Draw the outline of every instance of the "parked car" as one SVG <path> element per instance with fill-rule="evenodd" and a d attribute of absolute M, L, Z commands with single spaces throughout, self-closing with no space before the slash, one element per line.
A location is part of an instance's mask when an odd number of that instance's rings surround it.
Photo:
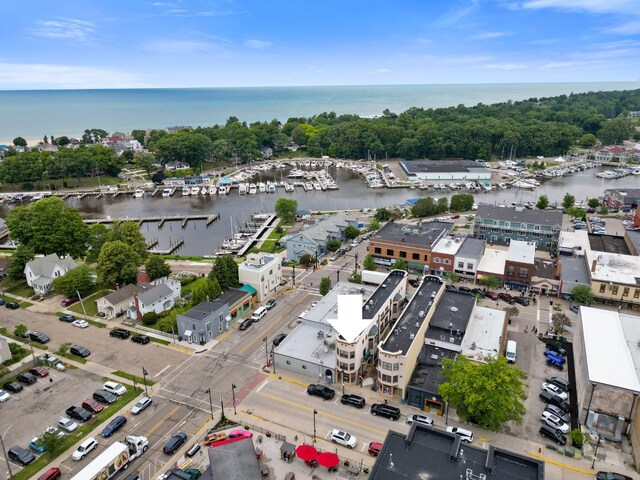
<path fill-rule="evenodd" d="M 504 293 L 499 293 L 498 296 L 499 299 L 511 305 L 515 304 L 515 300 L 514 299 L 510 294 Z"/>
<path fill-rule="evenodd" d="M 540 419 L 542 422 L 556 429 L 565 434 L 569 432 L 570 428 L 568 424 L 561 420 L 560 418 L 545 410 L 541 413 Z"/>
<path fill-rule="evenodd" d="M 273 340 L 273 345 L 275 346 L 279 346 L 282 341 L 287 337 L 287 334 L 283 333 L 279 333 L 281 334 L 276 335 Z"/>
<path fill-rule="evenodd" d="M 412 279 L 408 281 L 408 282 L 411 287 L 415 288 L 419 287 L 420 283 L 420 280 L 418 279 Z"/>
<path fill-rule="evenodd" d="M 341 396 L 341 403 L 345 405 L 349 405 L 354 406 L 358 408 L 364 408 L 366 402 L 364 398 L 358 395 L 352 394 L 346 394 Z"/>
<path fill-rule="evenodd" d="M 65 410 L 67 416 L 72 419 L 78 420 L 84 423 L 91 419 L 92 416 L 90 412 L 81 407 L 72 406 Z"/>
<path fill-rule="evenodd" d="M 99 389 L 94 392 L 92 398 L 97 401 L 103 404 L 108 405 L 115 403 L 117 400 L 117 396 L 112 393 L 108 391 L 103 389 Z"/>
<path fill-rule="evenodd" d="M 631 477 L 613 472 L 598 471 L 596 475 L 596 480 L 632 480 L 632 477 Z"/>
<path fill-rule="evenodd" d="M 276 300 L 272 299 L 271 299 L 266 302 L 265 307 L 269 310 L 270 310 L 276 306 Z"/>
<path fill-rule="evenodd" d="M 125 329 L 119 328 L 115 328 L 110 331 L 110 336 L 118 338 L 123 339 L 129 338 L 131 332 Z"/>
<path fill-rule="evenodd" d="M 548 376 L 545 378 L 545 382 L 554 384 L 566 391 L 568 391 L 570 387 L 570 383 L 565 379 L 557 376 Z"/>
<path fill-rule="evenodd" d="M 13 381 L 4 384 L 2 388 L 7 391 L 13 393 L 17 393 L 23 390 L 23 384 L 22 386 L 19 382 Z"/>
<path fill-rule="evenodd" d="M 567 356 L 567 351 L 563 348 L 559 346 L 550 343 L 546 343 L 546 350 L 551 352 L 555 352 L 556 354 L 560 356 L 565 357 Z"/>
<path fill-rule="evenodd" d="M 201 444 L 199 443 L 195 443 L 185 454 L 186 457 L 190 458 L 192 457 L 201 450 Z"/>
<path fill-rule="evenodd" d="M 545 424 L 543 424 L 539 430 L 539 433 L 543 436 L 552 440 L 559 445 L 564 445 L 567 443 L 567 439 L 565 435 L 564 435 L 559 431 L 555 428 Z"/>
<path fill-rule="evenodd" d="M 150 337 L 146 335 L 142 334 L 137 334 L 131 337 L 131 341 L 134 343 L 143 344 L 141 345 L 148 344 L 150 341 Z"/>
<path fill-rule="evenodd" d="M 38 377 L 45 377 L 49 375 L 49 370 L 46 368 L 42 366 L 36 366 L 29 369 L 29 373 L 30 373 Z"/>
<path fill-rule="evenodd" d="M 33 331 L 29 332 L 29 338 L 31 341 L 35 341 L 39 343 L 44 344 L 49 343 L 50 339 L 47 335 L 41 332 L 36 331 Z"/>
<path fill-rule="evenodd" d="M 79 297 L 75 295 L 73 295 L 63 299 L 60 303 L 60 305 L 64 307 L 67 307 L 78 301 L 79 301 Z"/>
<path fill-rule="evenodd" d="M 89 437 L 83 441 L 72 455 L 72 459 L 76 461 L 82 460 L 85 456 L 98 446 L 97 442 L 94 437 Z"/>
<path fill-rule="evenodd" d="M 345 446 L 350 449 L 354 448 L 357 444 L 357 439 L 353 436 L 346 432 L 337 429 L 333 429 L 330 435 L 330 439 L 332 443 L 338 443 Z"/>
<path fill-rule="evenodd" d="M 399 419 L 401 415 L 400 409 L 394 406 L 386 404 L 372 404 L 370 411 L 371 414 L 375 416 L 382 416 L 395 421 Z"/>
<path fill-rule="evenodd" d="M 140 413 L 152 404 L 152 400 L 150 397 L 144 396 L 132 407 L 131 412 L 134 416 Z"/>
<path fill-rule="evenodd" d="M 9 393 L 8 393 L 4 390 L 0 389 L 0 403 L 2 403 L 8 401 L 10 398 L 11 397 Z"/>
<path fill-rule="evenodd" d="M 120 396 L 124 395 L 127 391 L 126 387 L 125 387 L 119 383 L 111 381 L 108 381 L 103 384 L 104 391 L 105 390 L 110 393 Z"/>
<path fill-rule="evenodd" d="M 448 427 L 446 432 L 452 433 L 461 437 L 461 440 L 464 442 L 471 443 L 473 440 L 473 432 L 472 432 L 468 430 L 457 427 Z"/>
<path fill-rule="evenodd" d="M 553 414 L 565 422 L 568 423 L 570 422 L 570 416 L 569 412 L 564 410 L 564 408 L 558 406 L 553 404 L 547 404 L 545 408 L 545 411 L 547 411 Z"/>
<path fill-rule="evenodd" d="M 97 402 L 96 400 L 92 399 L 87 399 L 82 402 L 81 407 L 93 414 L 96 414 L 100 412 L 104 409 L 104 406 Z"/>
<path fill-rule="evenodd" d="M 493 300 L 498 300 L 498 294 L 495 292 L 490 291 L 486 291 L 485 293 L 485 297 L 490 299 Z"/>
<path fill-rule="evenodd" d="M 561 371 L 565 370 L 564 369 L 564 362 L 559 361 L 555 359 L 549 358 L 547 358 L 546 365 L 551 367 L 556 368 Z"/>
<path fill-rule="evenodd" d="M 29 449 L 30 449 L 38 453 L 43 453 L 47 450 L 41 439 L 37 437 L 34 437 L 29 443 L 28 445 Z"/>
<path fill-rule="evenodd" d="M 166 454 L 173 454 L 187 441 L 187 436 L 184 432 L 180 432 L 175 435 L 169 439 L 163 448 L 163 452 Z"/>
<path fill-rule="evenodd" d="M 406 421 L 410 426 L 414 423 L 416 423 L 424 425 L 429 425 L 427 426 L 433 425 L 433 419 L 427 416 L 423 415 L 415 414 L 411 414 L 406 417 Z"/>
<path fill-rule="evenodd" d="M 554 394 L 544 391 L 542 391 L 539 395 L 539 397 L 542 401 L 546 403 L 555 405 L 559 407 L 563 408 L 564 402 L 564 400 L 560 397 Z"/>
<path fill-rule="evenodd" d="M 580 312 L 580 306 L 576 305 L 573 305 L 570 307 L 570 311 L 576 314 L 579 314 Z"/>
<path fill-rule="evenodd" d="M 20 446 L 12 446 L 8 451 L 8 456 L 10 460 L 23 466 L 25 466 L 33 462 L 36 458 L 34 454 L 28 450 Z"/>
<path fill-rule="evenodd" d="M 125 480 L 140 480 L 140 474 L 137 472 L 135 472 L 128 475 L 123 479 Z"/>
<path fill-rule="evenodd" d="M 315 384 L 310 384 L 307 388 L 307 394 L 314 396 L 319 396 L 326 400 L 332 399 L 335 395 L 335 391 L 332 389 L 323 385 Z"/>
<path fill-rule="evenodd" d="M 471 293 L 471 288 L 470 288 L 466 286 L 462 285 L 458 287 L 458 291 L 467 293 Z"/>
<path fill-rule="evenodd" d="M 23 372 L 19 374 L 16 377 L 19 382 L 29 385 L 36 383 L 37 379 L 38 378 L 34 375 L 28 372 Z"/>
<path fill-rule="evenodd" d="M 59 320 L 63 322 L 70 323 L 74 322 L 76 319 L 74 315 L 66 314 L 65 315 L 61 315 L 59 318 Z"/>
<path fill-rule="evenodd" d="M 372 456 L 376 457 L 379 455 L 382 448 L 383 444 L 379 442 L 371 442 L 368 447 L 368 453 Z"/>
<path fill-rule="evenodd" d="M 251 438 L 253 437 L 253 433 L 247 430 L 241 429 L 237 429 L 229 432 L 228 437 L 229 438 L 235 438 L 240 437 Z"/>
<path fill-rule="evenodd" d="M 127 420 L 124 416 L 118 415 L 109 422 L 103 429 L 100 434 L 103 438 L 107 438 L 120 429 L 126 424 Z"/>
<path fill-rule="evenodd" d="M 15 302 L 8 302 L 6 303 L 5 304 L 5 308 L 7 308 L 13 310 L 17 309 L 19 308 L 19 304 Z"/>
<path fill-rule="evenodd" d="M 87 321 L 83 320 L 76 320 L 72 322 L 72 325 L 79 328 L 85 328 L 89 327 L 89 323 Z"/>
<path fill-rule="evenodd" d="M 457 289 L 454 285 L 448 284 L 446 286 L 445 284 L 445 289 L 449 291 L 457 291 Z"/>
<path fill-rule="evenodd" d="M 91 352 L 85 347 L 76 344 L 70 347 L 69 352 L 73 355 L 80 356 L 78 357 L 85 358 L 89 356 Z"/>
<path fill-rule="evenodd" d="M 568 396 L 567 392 L 561 388 L 554 384 L 548 383 L 547 384 L 546 382 L 542 384 L 542 390 L 547 392 L 552 393 L 558 396 L 564 400 L 567 400 Z"/>
<path fill-rule="evenodd" d="M 528 297 L 524 296 L 517 296 L 512 299 L 515 301 L 515 302 L 523 306 L 527 306 L 530 304 L 530 300 Z"/>
<path fill-rule="evenodd" d="M 475 295 L 477 295 L 483 298 L 485 297 L 486 293 L 483 289 L 478 288 L 474 288 L 470 291 Z"/>
<path fill-rule="evenodd" d="M 37 480 L 59 480 L 61 477 L 61 471 L 60 469 L 56 467 L 51 467 L 53 468 L 50 468 L 37 478 L 39 479 Z"/>
<path fill-rule="evenodd" d="M 243 320 L 241 324 L 240 325 L 239 330 L 243 331 L 250 327 L 254 322 L 250 319 L 252 318 L 248 318 L 244 320 Z"/>
<path fill-rule="evenodd" d="M 67 432 L 71 432 L 75 431 L 78 427 L 77 423 L 68 418 L 62 417 L 58 422 L 58 426 L 63 430 Z"/>
<path fill-rule="evenodd" d="M 547 350 L 544 352 L 544 356 L 548 359 L 558 363 L 562 365 L 566 362 L 566 359 L 562 356 L 561 356 L 556 352 L 551 350 Z"/>

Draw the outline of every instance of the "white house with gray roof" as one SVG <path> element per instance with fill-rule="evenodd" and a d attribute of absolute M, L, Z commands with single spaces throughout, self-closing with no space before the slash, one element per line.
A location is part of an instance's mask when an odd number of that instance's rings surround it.
<path fill-rule="evenodd" d="M 57 254 L 53 253 L 42 257 L 36 257 L 25 265 L 24 273 L 28 284 L 36 293 L 44 295 L 50 291 L 54 279 L 62 276 L 77 266 L 76 262 L 72 259 L 67 257 L 59 258 Z"/>
<path fill-rule="evenodd" d="M 177 301 L 181 296 L 181 285 L 179 281 L 167 278 L 163 278 L 156 281 L 154 285 L 134 294 L 127 315 L 128 318 L 141 319 L 146 313 L 153 312 L 159 314 L 174 307 Z"/>
<path fill-rule="evenodd" d="M 302 256 L 307 255 L 317 258 L 324 256 L 327 252 L 326 245 L 329 241 L 336 239 L 344 241 L 344 231 L 348 225 L 356 226 L 359 220 L 355 213 L 351 212 L 341 212 L 334 215 L 328 216 L 323 220 L 314 225 L 295 234 L 286 239 L 287 255 L 288 260 L 298 261 Z"/>

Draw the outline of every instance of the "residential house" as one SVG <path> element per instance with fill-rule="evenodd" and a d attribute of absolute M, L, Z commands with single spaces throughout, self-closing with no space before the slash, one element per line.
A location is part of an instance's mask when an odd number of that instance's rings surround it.
<path fill-rule="evenodd" d="M 465 237 L 454 258 L 454 272 L 462 278 L 473 280 L 475 280 L 479 263 L 484 254 L 486 242 L 485 240 L 472 237 Z"/>
<path fill-rule="evenodd" d="M 279 254 L 256 253 L 252 253 L 248 255 L 246 260 L 238 265 L 238 274 L 240 283 L 251 285 L 256 291 L 258 302 L 263 302 L 267 297 L 275 292 L 282 280 L 282 260 Z"/>
<path fill-rule="evenodd" d="M 485 239 L 491 244 L 502 244 L 507 245 L 512 240 L 517 240 L 536 243 L 536 249 L 548 251 L 553 255 L 556 253 L 562 224 L 562 212 L 558 210 L 549 210 L 527 209 L 523 207 L 502 207 L 480 203 L 474 221 L 474 237 Z"/>
<path fill-rule="evenodd" d="M 615 145 L 609 145 L 597 150 L 595 156 L 596 161 L 607 162 L 617 161 L 621 163 L 636 162 L 640 161 L 640 149 L 634 148 L 627 148 Z"/>
<path fill-rule="evenodd" d="M 183 162 L 177 161 L 170 161 L 165 164 L 165 169 L 170 170 L 176 171 L 177 170 L 185 170 L 189 169 L 189 165 Z"/>
<path fill-rule="evenodd" d="M 153 286 L 150 286 L 139 292 L 134 293 L 132 301 L 130 303 L 130 307 L 127 312 L 127 317 L 134 319 L 141 320 L 146 313 L 153 312 L 159 314 L 174 307 L 178 299 L 181 299 L 181 286 L 180 282 L 169 278 L 165 278 L 154 282 Z"/>
<path fill-rule="evenodd" d="M 344 231 L 348 225 L 356 226 L 360 221 L 355 213 L 351 212 L 341 212 L 334 215 L 329 215 L 323 220 L 310 227 L 292 235 L 285 240 L 287 251 L 287 260 L 298 261 L 303 255 L 309 255 L 318 259 L 325 255 L 328 251 L 326 245 L 329 241 L 337 239 L 341 241 L 345 241 Z"/>
<path fill-rule="evenodd" d="M 130 308 L 133 301 L 134 295 L 144 291 L 149 285 L 144 283 L 140 283 L 136 284 L 128 284 L 109 294 L 101 298 L 96 301 L 97 309 L 100 314 L 107 318 L 112 318 L 124 315 Z"/>
<path fill-rule="evenodd" d="M 67 257 L 59 258 L 57 254 L 53 253 L 45 256 L 35 258 L 26 264 L 24 271 L 25 276 L 27 280 L 27 284 L 37 293 L 42 295 L 46 294 L 50 291 L 54 279 L 64 275 L 70 270 L 77 266 L 76 262 L 72 259 Z"/>

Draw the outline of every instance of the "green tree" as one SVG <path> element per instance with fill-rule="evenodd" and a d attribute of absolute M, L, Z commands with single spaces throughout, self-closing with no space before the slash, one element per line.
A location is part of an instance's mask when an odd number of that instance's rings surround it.
<path fill-rule="evenodd" d="M 24 337 L 28 330 L 26 326 L 23 324 L 19 324 L 15 327 L 14 331 L 14 335 L 22 338 L 23 337 Z"/>
<path fill-rule="evenodd" d="M 209 274 L 211 280 L 216 279 L 222 291 L 225 291 L 232 287 L 238 287 L 239 285 L 238 266 L 231 255 L 222 255 L 224 256 L 217 257 L 213 267 Z"/>
<path fill-rule="evenodd" d="M 327 250 L 334 252 L 338 250 L 341 246 L 341 244 L 340 240 L 336 239 L 332 239 L 327 242 L 325 246 L 326 246 Z"/>
<path fill-rule="evenodd" d="M 56 353 L 63 355 L 67 354 L 72 344 L 73 343 L 67 342 L 61 343 Z"/>
<path fill-rule="evenodd" d="M 581 136 L 578 142 L 579 145 L 585 148 L 592 148 L 596 145 L 597 141 L 597 139 L 594 135 L 590 133 L 586 133 Z"/>
<path fill-rule="evenodd" d="M 298 208 L 297 201 L 292 199 L 283 198 L 279 198 L 276 202 L 274 207 L 276 215 L 281 219 L 283 223 L 290 224 L 294 222 L 296 218 L 296 213 Z"/>
<path fill-rule="evenodd" d="M 460 281 L 460 277 L 457 273 L 453 272 L 447 272 L 445 275 L 446 278 L 452 283 L 456 283 Z"/>
<path fill-rule="evenodd" d="M 573 207 L 566 210 L 567 214 L 573 218 L 579 218 L 584 219 L 586 215 L 586 210 L 581 208 Z"/>
<path fill-rule="evenodd" d="M 471 210 L 474 203 L 474 196 L 470 194 L 462 193 L 464 194 L 456 194 L 451 197 L 450 205 L 449 207 L 451 212 L 463 212 Z"/>
<path fill-rule="evenodd" d="M 480 278 L 479 277 L 478 281 L 481 285 L 485 286 L 490 289 L 495 289 L 500 287 L 502 283 L 501 279 L 499 277 L 493 276 L 484 276 Z"/>
<path fill-rule="evenodd" d="M 599 215 L 606 215 L 609 213 L 609 209 L 607 206 L 603 205 L 599 207 L 597 211 Z"/>
<path fill-rule="evenodd" d="M 569 193 L 566 193 L 563 198 L 563 200 L 562 205 L 565 210 L 567 210 L 574 207 L 575 203 L 575 196 Z"/>
<path fill-rule="evenodd" d="M 111 227 L 109 241 L 120 241 L 128 245 L 136 252 L 138 261 L 139 261 L 138 265 L 141 265 L 148 255 L 148 249 L 146 240 L 140 230 L 140 226 L 137 222 L 129 221 L 122 222 L 115 222 Z"/>
<path fill-rule="evenodd" d="M 300 255 L 299 261 L 300 265 L 305 267 L 309 267 L 311 264 L 315 263 L 315 257 L 309 254 L 305 254 L 301 256 Z"/>
<path fill-rule="evenodd" d="M 446 197 L 442 197 L 438 199 L 436 203 L 436 207 L 437 213 L 444 213 L 448 211 L 449 205 L 448 200 Z"/>
<path fill-rule="evenodd" d="M 402 270 L 406 271 L 408 270 L 408 266 L 406 261 L 403 259 L 400 259 L 396 260 L 392 267 L 392 269 Z"/>
<path fill-rule="evenodd" d="M 411 208 L 411 213 L 413 216 L 418 218 L 436 215 L 438 213 L 438 209 L 436 203 L 432 197 L 428 197 L 417 200 Z"/>
<path fill-rule="evenodd" d="M 632 127 L 630 121 L 626 118 L 617 118 L 606 121 L 602 127 L 598 132 L 598 137 L 603 144 L 621 144 L 623 141 L 628 140 L 632 132 Z"/>
<path fill-rule="evenodd" d="M 86 260 L 87 263 L 95 263 L 97 260 L 102 246 L 105 242 L 109 241 L 110 233 L 109 229 L 104 224 L 94 224 L 89 227 L 89 233 L 87 245 L 88 246 Z"/>
<path fill-rule="evenodd" d="M 497 431 L 508 421 L 521 422 L 526 410 L 523 402 L 527 397 L 523 382 L 527 375 L 517 367 L 509 364 L 504 356 L 488 356 L 485 363 L 478 363 L 469 360 L 460 354 L 455 360 L 444 359 L 442 374 L 446 381 L 439 386 L 439 392 L 443 399 L 456 409 L 458 416 L 463 419 L 477 424 L 481 427 L 493 431 Z"/>
<path fill-rule="evenodd" d="M 56 292 L 62 293 L 68 296 L 74 295 L 78 292 L 83 295 L 92 289 L 95 285 L 94 275 L 92 269 L 86 265 L 81 265 L 70 270 L 65 274 L 53 280 L 53 287 Z"/>
<path fill-rule="evenodd" d="M 39 437 L 38 441 L 44 448 L 47 453 L 51 459 L 55 458 L 61 445 L 62 436 L 59 436 L 57 431 L 46 431 Z"/>
<path fill-rule="evenodd" d="M 98 258 L 97 267 L 97 272 L 98 284 L 109 287 L 116 285 L 121 287 L 131 283 L 136 283 L 137 278 L 138 266 L 142 263 L 135 250 L 129 245 L 119 240 L 106 242 L 102 247 Z"/>
<path fill-rule="evenodd" d="M 142 152 L 135 156 L 135 162 L 136 166 L 143 169 L 147 174 L 147 175 L 151 175 L 152 171 L 158 167 L 155 166 L 156 162 L 156 158 L 154 154 L 146 152 Z"/>
<path fill-rule="evenodd" d="M 391 212 L 388 209 L 384 208 L 378 208 L 376 212 L 374 219 L 380 222 L 385 222 L 390 220 L 392 216 Z"/>
<path fill-rule="evenodd" d="M 26 140 L 22 137 L 19 136 L 13 139 L 13 145 L 15 146 L 26 147 L 27 145 L 27 144 Z"/>
<path fill-rule="evenodd" d="M 593 293 L 591 287 L 584 285 L 576 285 L 571 292 L 571 300 L 586 305 L 590 305 L 594 303 L 594 298 Z"/>
<path fill-rule="evenodd" d="M 57 137 L 55 141 L 55 144 L 59 146 L 65 146 L 69 144 L 70 143 L 70 139 L 66 136 L 59 136 L 61 137 Z"/>
<path fill-rule="evenodd" d="M 26 264 L 34 258 L 34 251 L 29 246 L 19 245 L 14 251 L 9 259 L 8 270 L 8 277 L 14 280 L 19 280 L 25 277 L 24 271 Z"/>
<path fill-rule="evenodd" d="M 374 232 L 380 229 L 381 227 L 380 222 L 374 218 L 375 219 L 372 219 L 367 230 L 370 232 Z"/>
<path fill-rule="evenodd" d="M 187 131 L 183 131 L 175 134 L 170 134 L 163 137 L 153 143 L 152 147 L 158 157 L 164 164 L 171 161 L 177 161 L 185 163 L 194 168 L 198 168 L 202 163 L 211 159 L 213 154 L 214 148 L 213 143 L 210 138 L 202 134 L 198 134 Z"/>
<path fill-rule="evenodd" d="M 135 140 L 136 140 L 142 145 L 146 144 L 145 143 L 146 131 L 144 130 L 139 129 L 135 129 L 131 131 L 131 134 Z"/>
<path fill-rule="evenodd" d="M 359 229 L 351 225 L 349 225 L 345 228 L 344 232 L 345 238 L 348 240 L 352 240 L 358 237 L 361 233 Z"/>
<path fill-rule="evenodd" d="M 35 254 L 48 254 L 55 253 L 62 256 L 80 257 L 84 255 L 89 235 L 88 227 L 83 221 L 77 210 L 67 206 L 61 198 L 52 197 L 40 200 L 26 207 L 17 207 L 11 211 L 7 217 L 6 221 L 11 237 L 19 243 L 32 249 Z"/>
<path fill-rule="evenodd" d="M 331 282 L 330 277 L 326 276 L 321 278 L 319 289 L 319 293 L 324 296 L 325 295 L 331 290 Z"/>
<path fill-rule="evenodd" d="M 167 277 L 171 274 L 171 268 L 163 258 L 155 255 L 150 255 L 145 264 L 145 271 L 149 276 L 151 280 L 155 280 L 160 278 Z"/>
<path fill-rule="evenodd" d="M 361 273 L 354 270 L 348 278 L 348 281 L 352 283 L 361 284 L 362 284 L 362 277 Z"/>
<path fill-rule="evenodd" d="M 196 305 L 205 301 L 212 301 L 221 295 L 222 291 L 217 279 L 215 277 L 214 279 L 206 278 L 205 282 L 198 288 L 194 291 L 191 300 L 193 305 Z"/>
<path fill-rule="evenodd" d="M 377 265 L 375 261 L 373 256 L 371 254 L 367 254 L 364 259 L 363 262 L 363 269 L 373 271 L 377 270 Z"/>
<path fill-rule="evenodd" d="M 542 194 L 538 199 L 536 206 L 537 209 L 544 210 L 548 208 L 549 204 L 549 200 L 547 196 L 548 195 Z"/>
<path fill-rule="evenodd" d="M 597 198 L 589 198 L 587 203 L 588 203 L 589 208 L 595 209 L 599 207 L 600 205 L 600 200 Z"/>

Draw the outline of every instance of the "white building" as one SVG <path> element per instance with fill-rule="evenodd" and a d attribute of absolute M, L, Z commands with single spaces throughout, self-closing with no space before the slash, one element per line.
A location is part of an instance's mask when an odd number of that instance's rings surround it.
<path fill-rule="evenodd" d="M 466 278 L 475 279 L 479 264 L 485 250 L 485 240 L 471 237 L 466 237 L 455 255 L 454 266 L 454 272 L 461 276 Z"/>
<path fill-rule="evenodd" d="M 269 295 L 274 293 L 282 280 L 282 264 L 281 257 L 276 254 L 257 253 L 259 254 L 249 254 L 246 260 L 238 265 L 239 282 L 251 286 L 256 290 L 258 302 L 263 302 Z"/>
<path fill-rule="evenodd" d="M 400 166 L 407 177 L 409 181 L 423 181 L 444 182 L 461 181 L 473 182 L 478 181 L 482 182 L 491 180 L 491 171 L 483 165 L 477 162 L 469 160 L 415 160 L 400 162 Z"/>
<path fill-rule="evenodd" d="M 42 257 L 35 258 L 26 264 L 24 271 L 27 283 L 37 294 L 47 294 L 51 288 L 53 280 L 65 274 L 70 270 L 77 266 L 76 262 L 70 258 L 59 258 L 57 254 L 53 253 Z"/>
<path fill-rule="evenodd" d="M 140 292 L 134 294 L 130 303 L 130 307 L 127 313 L 127 317 L 141 319 L 146 313 L 153 312 L 159 314 L 174 307 L 177 301 L 181 296 L 181 285 L 179 281 L 167 278 L 163 278 L 156 281 L 153 286 L 147 288 Z"/>

